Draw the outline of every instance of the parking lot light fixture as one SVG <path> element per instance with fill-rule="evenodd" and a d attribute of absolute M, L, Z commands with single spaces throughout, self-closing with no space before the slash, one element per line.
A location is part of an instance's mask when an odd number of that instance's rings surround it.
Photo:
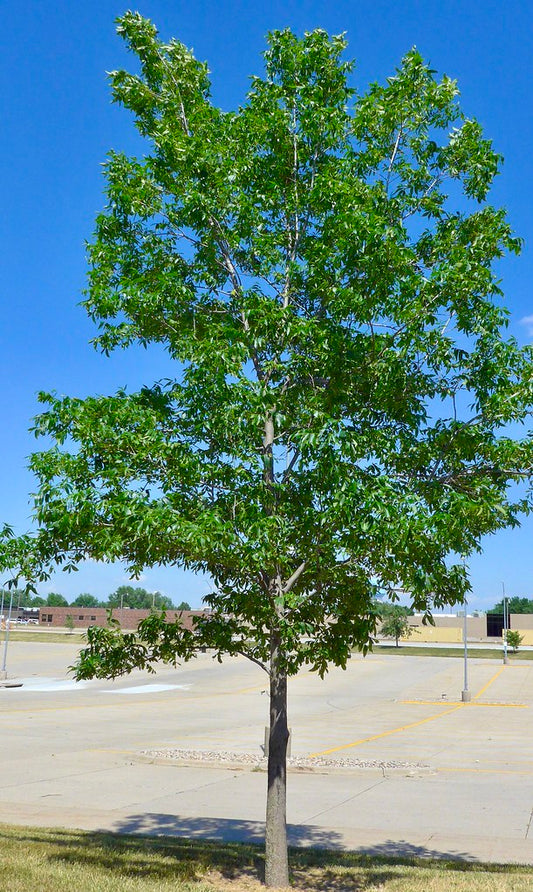
<path fill-rule="evenodd" d="M 505 590 L 505 585 L 502 580 L 503 601 L 502 599 L 503 607 L 503 661 L 504 665 L 508 665 L 509 661 L 507 649 L 507 633 L 509 624 L 508 621 L 508 603 Z"/>
<path fill-rule="evenodd" d="M 468 687 L 468 659 L 467 636 L 467 602 L 465 598 L 464 607 L 463 638 L 464 640 L 464 686 L 461 697 L 463 702 L 470 702 L 471 698 L 471 693 Z"/>
<path fill-rule="evenodd" d="M 3 680 L 7 678 L 7 654 L 9 638 L 10 626 L 12 614 L 13 596 L 13 591 L 11 590 L 9 609 L 7 618 L 6 622 L 5 633 L 4 647 L 3 658 L 3 663 L 2 668 L 0 671 L 0 676 Z"/>

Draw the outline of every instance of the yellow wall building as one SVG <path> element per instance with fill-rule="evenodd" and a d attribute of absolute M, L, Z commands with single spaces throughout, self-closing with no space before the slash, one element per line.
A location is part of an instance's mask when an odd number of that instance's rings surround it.
<path fill-rule="evenodd" d="M 437 614 L 433 617 L 435 625 L 424 625 L 422 621 L 423 614 L 416 614 L 408 617 L 409 624 L 414 631 L 411 639 L 412 643 L 420 642 L 458 644 L 463 643 L 464 614 Z M 501 636 L 487 636 L 487 616 L 481 616 L 467 615 L 467 641 L 474 643 L 478 642 L 497 643 L 503 642 Z M 533 614 L 510 614 L 509 628 L 518 632 L 522 635 L 522 646 L 533 646 Z"/>

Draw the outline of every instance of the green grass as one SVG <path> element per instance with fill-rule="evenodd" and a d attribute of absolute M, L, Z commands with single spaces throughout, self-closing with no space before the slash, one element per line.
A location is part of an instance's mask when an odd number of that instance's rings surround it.
<path fill-rule="evenodd" d="M 407 656 L 429 656 L 462 658 L 464 654 L 463 647 L 437 647 L 400 644 L 400 647 L 377 645 L 372 648 L 372 653 Z M 484 647 L 482 648 L 467 648 L 468 659 L 496 659 L 503 660 L 503 647 Z M 517 660 L 533 660 L 533 651 L 519 650 L 516 654 L 508 650 L 508 658 L 512 661 Z"/>
<path fill-rule="evenodd" d="M 148 892 L 258 892 L 263 868 L 263 850 L 260 846 L 173 838 L 149 838 L 77 831 L 19 827 L 0 824 L 0 889 L 12 892 Z M 528 892 L 533 888 L 533 867 L 488 865 L 470 861 L 448 861 L 427 857 L 374 857 L 309 849 L 292 849 L 290 855 L 292 888 L 301 892 L 444 892 Z"/>
<path fill-rule="evenodd" d="M 81 630 L 72 633 L 65 631 L 45 631 L 35 628 L 31 630 L 11 629 L 9 632 L 9 641 L 21 641 L 43 643 L 77 643 L 82 644 L 85 640 L 85 630 Z M 1 644 L 5 639 L 5 630 L 1 634 Z"/>

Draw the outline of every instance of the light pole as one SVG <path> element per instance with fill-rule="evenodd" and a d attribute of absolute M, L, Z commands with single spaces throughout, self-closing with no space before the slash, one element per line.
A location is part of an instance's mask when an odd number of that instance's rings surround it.
<path fill-rule="evenodd" d="M 506 666 L 509 662 L 507 650 L 507 640 L 508 618 L 508 613 L 507 600 L 505 590 L 505 585 L 502 580 L 503 604 L 503 662 Z"/>
<path fill-rule="evenodd" d="M 10 625 L 11 618 L 12 614 L 13 594 L 13 590 L 11 590 L 10 601 L 8 616 L 6 621 L 5 638 L 4 645 L 3 662 L 2 669 L 0 674 L 3 679 L 7 679 L 7 653 L 9 637 Z"/>
<path fill-rule="evenodd" d="M 464 687 L 461 696 L 462 702 L 470 702 L 471 698 L 471 693 L 468 687 L 468 660 L 467 637 L 467 600 L 465 596 L 464 605 L 463 632 L 464 656 Z M 462 559 L 464 572 L 466 578 L 466 557 L 463 555 Z"/>
<path fill-rule="evenodd" d="M 464 607 L 463 638 L 464 642 L 464 688 L 462 692 L 461 698 L 463 702 L 470 702 L 471 698 L 471 693 L 468 688 L 468 660 L 467 637 L 467 601 L 465 598 Z"/>

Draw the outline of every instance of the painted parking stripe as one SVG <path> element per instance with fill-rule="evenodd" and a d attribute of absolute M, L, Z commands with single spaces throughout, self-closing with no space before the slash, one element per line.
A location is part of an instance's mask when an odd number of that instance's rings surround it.
<path fill-rule="evenodd" d="M 379 733 L 353 742 L 310 754 L 309 757 L 313 758 L 328 755 L 332 753 L 356 747 L 365 743 L 369 742 L 411 729 L 438 719 L 453 712 L 455 712 L 463 708 L 464 704 L 463 703 L 418 721 Z"/>

